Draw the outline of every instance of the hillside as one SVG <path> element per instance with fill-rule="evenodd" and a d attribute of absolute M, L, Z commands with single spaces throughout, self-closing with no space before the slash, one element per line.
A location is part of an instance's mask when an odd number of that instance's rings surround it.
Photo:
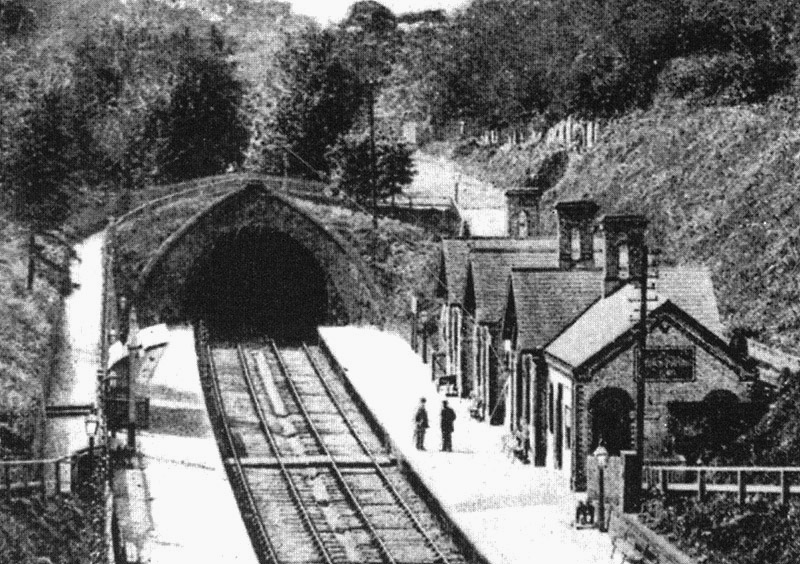
<path fill-rule="evenodd" d="M 722 108 L 693 108 L 681 105 L 669 105 L 629 115 L 606 126 L 600 145 L 590 153 L 573 157 L 561 182 L 545 194 L 544 209 L 549 209 L 556 200 L 588 196 L 600 202 L 603 212 L 636 212 L 645 214 L 650 221 L 653 240 L 669 263 L 704 263 L 713 269 L 720 309 L 729 328 L 739 327 L 755 329 L 767 340 L 795 346 L 800 344 L 799 273 L 800 209 L 797 193 L 800 152 L 800 135 L 796 104 L 778 100 L 767 106 L 746 106 Z M 552 214 L 545 214 L 552 227 Z"/>

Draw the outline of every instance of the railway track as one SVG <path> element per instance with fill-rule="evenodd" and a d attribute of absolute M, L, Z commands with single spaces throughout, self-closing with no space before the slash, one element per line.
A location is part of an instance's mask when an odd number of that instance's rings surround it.
<path fill-rule="evenodd" d="M 241 477 L 232 482 L 260 559 L 271 564 L 304 563 L 464 564 L 465 556 L 424 501 L 419 498 L 359 408 L 324 352 L 306 345 L 280 348 L 272 341 L 267 346 L 205 347 L 200 357 L 207 370 L 201 370 L 220 420 L 221 448 L 229 474 Z"/>

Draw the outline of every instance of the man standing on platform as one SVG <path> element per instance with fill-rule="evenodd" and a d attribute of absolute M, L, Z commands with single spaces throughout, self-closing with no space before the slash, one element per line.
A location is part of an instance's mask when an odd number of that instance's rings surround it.
<path fill-rule="evenodd" d="M 445 399 L 442 403 L 442 408 L 440 416 L 442 439 L 442 452 L 452 452 L 452 435 L 454 428 L 454 422 L 456 418 L 456 415 L 453 409 L 449 407 L 448 403 Z"/>
<path fill-rule="evenodd" d="M 426 399 L 422 397 L 418 408 L 415 415 L 415 425 L 414 436 L 416 448 L 419 450 L 425 450 L 424 445 L 424 439 L 426 430 L 429 426 L 428 421 L 428 415 L 425 406 Z"/>

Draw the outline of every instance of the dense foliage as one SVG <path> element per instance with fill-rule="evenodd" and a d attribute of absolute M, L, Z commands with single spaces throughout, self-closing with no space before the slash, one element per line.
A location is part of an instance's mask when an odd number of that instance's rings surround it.
<path fill-rule="evenodd" d="M 346 52 L 342 50 L 339 35 L 332 30 L 319 30 L 312 28 L 290 40 L 279 57 L 286 84 L 284 93 L 279 100 L 276 111 L 276 135 L 272 140 L 270 149 L 276 153 L 276 159 L 285 160 L 290 174 L 315 177 L 329 172 L 330 166 L 325 155 L 353 125 L 365 99 L 365 84 L 361 81 Z"/>
<path fill-rule="evenodd" d="M 392 71 L 393 65 L 400 53 L 401 35 L 398 31 L 394 14 L 379 3 L 370 0 L 354 3 L 346 19 L 340 26 L 331 26 L 322 30 L 312 27 L 290 38 L 279 57 L 284 87 L 276 108 L 274 134 L 267 145 L 267 152 L 273 155 L 266 159 L 268 170 L 283 169 L 294 175 L 326 178 L 332 173 L 342 189 L 363 201 L 371 194 L 372 165 L 368 139 L 370 105 L 378 106 L 378 97 Z M 403 185 L 410 183 L 413 172 L 409 150 L 396 141 L 396 132 L 379 124 L 378 128 L 383 134 L 376 147 L 375 180 L 380 198 L 399 193 Z"/>
<path fill-rule="evenodd" d="M 750 462 L 762 465 L 800 466 L 800 374 L 790 373 L 787 369 L 782 376 L 776 400 L 768 412 L 754 429 L 742 442 L 741 449 L 752 454 Z"/>
<path fill-rule="evenodd" d="M 363 203 L 368 202 L 372 196 L 372 183 L 373 177 L 370 139 L 367 134 L 355 137 L 351 136 L 344 139 L 337 145 L 335 152 L 331 157 L 336 164 L 336 184 L 349 195 Z M 404 144 L 384 137 L 375 141 L 375 177 L 376 197 L 382 199 L 400 194 L 403 188 L 412 182 L 414 170 L 410 149 Z"/>
<path fill-rule="evenodd" d="M 201 26 L 198 33 L 182 27 L 152 26 L 150 20 L 126 22 L 109 18 L 99 23 L 96 29 L 66 46 L 67 62 L 50 61 L 51 75 L 40 71 L 34 83 L 35 66 L 7 77 L 5 85 L 16 89 L 13 96 L 5 90 L 4 110 L 20 119 L 0 131 L 7 143 L 0 173 L 3 196 L 15 195 L 23 219 L 50 225 L 63 221 L 84 193 L 140 188 L 153 180 L 183 179 L 221 172 L 241 163 L 249 135 L 240 111 L 244 89 L 235 77 L 230 48 L 216 29 Z M 31 59 L 24 46 L 5 52 L 9 69 Z"/>
<path fill-rule="evenodd" d="M 105 544 L 102 538 L 102 519 L 103 505 L 96 505 L 76 497 L 57 497 L 43 501 L 37 497 L 0 503 L 0 562 L 24 564 L 40 564 L 47 562 L 54 564 L 70 564 L 102 561 Z"/>
<path fill-rule="evenodd" d="M 157 123 L 157 149 L 155 159 L 158 169 L 156 180 L 165 183 L 176 182 L 222 173 L 229 167 L 240 165 L 244 158 L 244 151 L 248 144 L 249 134 L 241 108 L 243 97 L 243 84 L 235 77 L 235 65 L 228 60 L 232 52 L 215 28 L 211 28 L 210 38 L 200 50 L 192 41 L 186 49 L 177 83 L 171 94 L 169 102 L 154 110 L 154 119 Z"/>
<path fill-rule="evenodd" d="M 703 503 L 692 497 L 672 499 L 668 501 L 656 494 L 644 504 L 641 518 L 650 528 L 675 540 L 682 549 L 694 556 L 701 557 L 709 564 L 759 564 L 767 562 L 778 564 L 794 564 L 800 551 L 800 506 L 795 502 L 785 506 L 776 503 L 775 499 L 760 498 L 740 507 L 733 497 L 717 497 Z"/>
<path fill-rule="evenodd" d="M 540 114 L 553 121 L 569 114 L 600 116 L 616 115 L 632 108 L 647 106 L 661 89 L 674 95 L 732 103 L 759 101 L 789 85 L 793 77 L 797 8 L 792 2 L 757 3 L 746 0 L 611 0 L 595 1 L 474 0 L 439 32 L 447 37 L 448 49 L 443 53 L 433 97 L 429 98 L 435 121 L 444 122 L 463 118 L 494 126 Z"/>

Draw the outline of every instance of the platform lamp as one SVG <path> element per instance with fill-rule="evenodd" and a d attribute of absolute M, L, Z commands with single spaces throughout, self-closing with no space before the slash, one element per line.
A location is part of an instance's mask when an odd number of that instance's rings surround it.
<path fill-rule="evenodd" d="M 429 315 L 427 311 L 424 310 L 419 313 L 419 318 L 421 326 L 422 336 L 422 357 L 423 363 L 427 364 L 428 350 L 428 327 Z"/>
<path fill-rule="evenodd" d="M 597 527 L 602 532 L 606 532 L 605 507 L 605 483 L 604 472 L 608 462 L 609 456 L 608 450 L 604 447 L 601 441 L 597 448 L 593 454 L 597 463 L 598 471 L 598 516 Z"/>
<path fill-rule="evenodd" d="M 88 457 L 88 473 L 90 482 L 92 481 L 94 468 L 94 452 L 95 438 L 99 425 L 99 420 L 97 416 L 93 411 L 86 416 L 84 423 L 89 443 Z"/>
<path fill-rule="evenodd" d="M 418 334 L 419 312 L 417 296 L 413 292 L 409 293 L 410 311 L 413 317 L 411 336 L 411 346 L 415 353 L 418 349 Z"/>

